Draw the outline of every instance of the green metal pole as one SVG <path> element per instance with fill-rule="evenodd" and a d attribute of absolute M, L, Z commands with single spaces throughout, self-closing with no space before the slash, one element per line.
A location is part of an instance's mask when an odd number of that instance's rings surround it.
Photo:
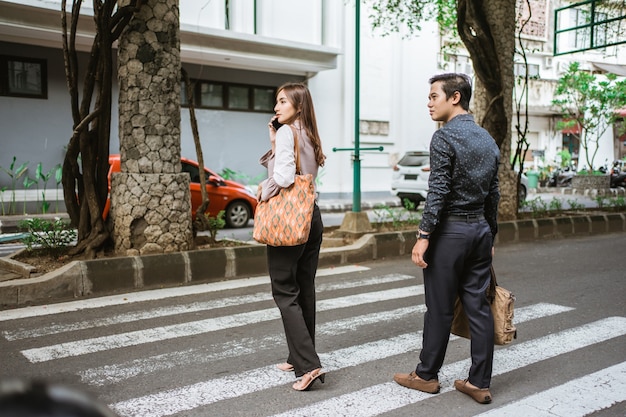
<path fill-rule="evenodd" d="M 356 0 L 355 32 L 355 118 L 354 125 L 355 145 L 353 161 L 354 178 L 353 179 L 353 202 L 352 211 L 357 213 L 361 211 L 360 167 L 360 144 L 359 133 L 360 111 L 360 82 L 359 78 L 360 70 L 360 1 Z"/>

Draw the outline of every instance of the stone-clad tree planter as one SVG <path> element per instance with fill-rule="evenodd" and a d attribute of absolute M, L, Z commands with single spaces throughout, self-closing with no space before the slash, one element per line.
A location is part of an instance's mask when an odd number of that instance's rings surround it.
<path fill-rule="evenodd" d="M 178 0 L 147 0 L 133 17 L 119 40 L 118 69 L 120 84 L 119 109 L 121 172 L 113 175 L 111 193 L 111 212 L 116 253 L 124 255 L 138 255 L 184 251 L 193 248 L 193 239 L 188 174 L 181 172 L 180 151 L 180 88 L 181 74 Z"/>

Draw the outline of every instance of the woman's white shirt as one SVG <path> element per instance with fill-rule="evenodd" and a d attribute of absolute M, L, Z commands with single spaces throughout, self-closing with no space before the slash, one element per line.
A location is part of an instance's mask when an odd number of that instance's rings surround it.
<path fill-rule="evenodd" d="M 275 159 L 273 173 L 274 180 L 278 186 L 285 188 L 294 183 L 295 179 L 296 168 L 295 159 L 294 138 L 292 129 L 288 126 L 283 126 L 277 131 L 275 145 Z"/>
<path fill-rule="evenodd" d="M 294 147 L 294 139 L 293 130 L 288 126 L 283 126 L 276 132 L 275 143 L 275 152 L 269 151 L 261 157 L 260 162 L 262 165 L 268 168 L 268 178 L 259 184 L 262 190 L 260 200 L 265 201 L 279 193 L 281 188 L 289 187 L 295 180 L 296 171 Z M 300 126 L 298 120 L 293 125 L 298 132 L 298 145 L 300 153 L 300 168 L 303 174 L 312 174 L 315 180 L 319 167 L 315 158 L 315 152 L 312 144 L 304 130 L 299 129 Z"/>

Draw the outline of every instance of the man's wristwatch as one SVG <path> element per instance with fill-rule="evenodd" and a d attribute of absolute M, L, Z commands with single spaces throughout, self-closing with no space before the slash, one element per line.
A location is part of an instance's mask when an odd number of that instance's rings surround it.
<path fill-rule="evenodd" d="M 430 238 L 430 234 L 426 234 L 424 233 L 420 230 L 418 230 L 417 235 L 416 233 L 418 239 L 422 239 L 427 240 Z"/>

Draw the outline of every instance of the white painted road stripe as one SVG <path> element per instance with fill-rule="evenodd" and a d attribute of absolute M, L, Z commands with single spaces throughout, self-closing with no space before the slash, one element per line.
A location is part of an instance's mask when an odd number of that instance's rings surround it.
<path fill-rule="evenodd" d="M 626 335 L 626 317 L 612 317 L 575 328 L 496 350 L 494 355 L 493 376 L 508 372 L 579 349 L 614 338 Z M 274 416 L 278 417 L 311 416 L 313 411 L 316 417 L 327 416 L 375 416 L 431 398 L 433 395 L 402 387 L 394 382 L 389 382 L 370 387 L 348 394 Z M 452 392 L 454 379 L 461 379 L 466 377 L 471 362 L 469 358 L 443 367 L 440 372 L 441 393 Z M 413 363 L 407 368 L 414 368 Z M 369 401 L 361 401 L 365 397 Z"/>
<path fill-rule="evenodd" d="M 98 352 L 118 348 L 157 342 L 171 339 L 190 336 L 272 320 L 281 318 L 278 309 L 274 308 L 253 311 L 185 323 L 99 337 L 81 340 L 20 351 L 30 362 L 34 363 Z M 318 301 L 317 306 L 317 312 L 371 303 L 417 296 L 423 294 L 423 285 L 414 286 L 353 295 Z"/>
<path fill-rule="evenodd" d="M 271 292 L 269 288 L 265 291 L 250 295 L 226 297 L 215 300 L 182 304 L 171 306 L 131 312 L 108 317 L 67 324 L 55 324 L 33 329 L 21 329 L 3 331 L 2 335 L 9 341 L 43 336 L 100 327 L 105 327 L 118 324 L 178 315 L 258 302 L 272 300 Z M 316 293 L 336 290 L 354 288 L 364 286 L 382 284 L 415 279 L 412 275 L 390 274 L 388 275 L 340 281 L 341 282 L 317 285 Z"/>
<path fill-rule="evenodd" d="M 545 417 L 583 417 L 595 412 L 612 406 L 618 403 L 626 401 L 626 361 L 622 363 L 582 377 L 553 388 L 481 414 L 474 417 L 509 417 L 522 416 Z"/>
<path fill-rule="evenodd" d="M 271 349 L 284 344 L 284 334 L 267 335 L 262 338 L 244 338 L 202 348 L 173 352 L 100 367 L 87 369 L 78 373 L 84 383 L 92 385 L 101 386 L 119 382 L 134 377 L 163 371 L 181 366 L 199 365 L 227 358 L 258 352 L 265 349 Z M 357 331 L 363 326 L 383 322 L 394 322 L 413 315 L 424 314 L 426 305 L 420 305 L 383 312 L 378 312 L 320 324 L 317 329 L 318 338 L 336 336 L 349 331 Z M 540 318 L 558 314 L 573 310 L 574 308 L 544 303 L 516 308 L 515 323 L 518 324 Z"/>
<path fill-rule="evenodd" d="M 277 370 L 274 365 L 248 371 L 243 375 L 233 375 L 116 403 L 111 407 L 122 416 L 155 417 L 165 416 L 208 405 L 224 399 L 233 398 L 246 394 L 281 385 L 293 380 L 292 376 Z M 494 363 L 494 369 L 499 366 L 498 373 L 506 372 L 520 367 L 626 334 L 626 319 L 618 317 L 606 319 L 533 341 L 497 350 L 497 354 L 501 359 Z M 305 409 L 292 410 L 285 416 L 298 415 L 309 416 L 313 415 L 348 416 L 376 415 L 386 411 L 382 410 L 372 414 L 370 408 L 380 409 L 379 402 L 390 410 L 398 408 L 415 397 L 415 393 L 423 394 L 392 383 L 393 387 L 390 391 L 397 399 L 388 402 L 384 395 L 379 398 L 376 388 L 372 393 L 357 393 L 333 398 Z M 422 333 L 417 332 L 346 348 L 320 355 L 324 367 L 329 371 L 355 366 L 416 350 Z M 469 359 L 446 366 L 446 374 L 464 375 L 469 367 Z M 519 351 L 530 350 L 534 360 L 526 361 L 529 356 L 523 355 L 519 358 Z M 382 384 L 371 388 L 382 387 L 389 384 Z M 427 394 L 417 400 L 426 399 Z M 343 401 L 349 396 L 349 400 Z"/>
<path fill-rule="evenodd" d="M 283 333 L 268 334 L 261 338 L 247 338 L 231 340 L 227 342 L 200 348 L 190 349 L 158 355 L 117 364 L 88 369 L 78 373 L 83 383 L 100 386 L 116 383 L 140 375 L 144 375 L 168 370 L 181 366 L 189 366 L 207 364 L 215 361 L 244 355 L 257 353 L 261 351 L 284 346 L 285 338 Z M 401 320 L 409 316 L 415 316 L 426 311 L 425 305 L 406 307 L 388 311 L 372 313 L 329 322 L 318 325 L 316 333 L 317 338 L 331 337 L 358 330 L 365 326 L 377 323 Z"/>
<path fill-rule="evenodd" d="M 227 280 L 213 283 L 188 285 L 186 286 L 134 292 L 123 294 L 88 299 L 48 305 L 19 308 L 0 312 L 0 321 L 4 321 L 62 313 L 87 309 L 92 309 L 110 306 L 157 300 L 183 296 L 227 290 L 266 284 L 270 282 L 269 275 L 249 278 Z M 318 277 L 336 275 L 369 270 L 371 268 L 355 265 L 320 269 L 316 272 Z"/>

